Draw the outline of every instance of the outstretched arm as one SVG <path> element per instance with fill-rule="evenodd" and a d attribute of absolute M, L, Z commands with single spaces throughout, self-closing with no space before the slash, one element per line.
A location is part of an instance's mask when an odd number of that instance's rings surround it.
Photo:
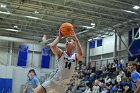
<path fill-rule="evenodd" d="M 135 92 L 136 93 L 140 93 L 140 80 L 137 80 L 136 82 L 137 88 Z"/>
<path fill-rule="evenodd" d="M 77 61 L 83 60 L 82 59 L 83 55 L 83 51 L 81 47 L 81 45 L 74 31 L 73 30 L 73 35 L 74 39 L 73 37 L 75 44 L 76 50 L 77 54 L 76 52 Z"/>
<path fill-rule="evenodd" d="M 61 39 L 62 37 L 59 31 L 59 36 L 57 36 L 57 38 L 51 43 L 50 47 L 53 53 L 59 58 L 61 56 L 62 52 L 62 50 L 57 47 L 57 45 Z"/>

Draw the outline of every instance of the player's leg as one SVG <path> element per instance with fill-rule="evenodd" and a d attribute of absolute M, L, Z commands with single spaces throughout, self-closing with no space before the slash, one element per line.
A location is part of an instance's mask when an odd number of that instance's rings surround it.
<path fill-rule="evenodd" d="M 50 81 L 46 81 L 41 85 L 39 85 L 36 89 L 35 87 L 34 93 L 49 93 L 51 89 L 53 89 L 54 88 L 55 90 L 53 81 L 49 80 Z"/>
<path fill-rule="evenodd" d="M 46 89 L 40 85 L 36 88 L 35 87 L 34 93 L 46 93 Z"/>

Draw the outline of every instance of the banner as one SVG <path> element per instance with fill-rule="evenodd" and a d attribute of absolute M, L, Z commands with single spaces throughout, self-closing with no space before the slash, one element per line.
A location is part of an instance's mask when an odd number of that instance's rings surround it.
<path fill-rule="evenodd" d="M 17 66 L 26 66 L 27 62 L 28 50 L 28 46 L 24 45 L 20 45 L 19 48 L 18 55 L 18 59 Z"/>
<path fill-rule="evenodd" d="M 90 41 L 89 44 L 89 48 L 95 48 L 95 41 Z"/>
<path fill-rule="evenodd" d="M 97 39 L 97 47 L 102 46 L 102 39 Z"/>
<path fill-rule="evenodd" d="M 41 68 L 49 68 L 50 64 L 50 55 L 51 49 L 49 48 L 43 48 L 42 51 L 42 57 L 41 64 Z"/>

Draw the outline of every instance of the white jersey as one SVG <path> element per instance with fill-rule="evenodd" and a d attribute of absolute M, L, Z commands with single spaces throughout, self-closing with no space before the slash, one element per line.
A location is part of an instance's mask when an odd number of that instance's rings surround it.
<path fill-rule="evenodd" d="M 57 65 L 57 69 L 55 73 L 50 77 L 50 79 L 54 79 L 59 81 L 67 79 L 71 80 L 69 79 L 71 79 L 73 74 L 75 70 L 76 64 L 76 57 L 75 52 L 73 55 L 69 56 L 67 55 L 65 51 L 61 54 L 63 55 L 58 59 Z"/>
<path fill-rule="evenodd" d="M 65 51 L 61 54 L 63 55 L 56 61 L 58 61 L 57 64 L 57 68 L 55 72 L 54 70 L 54 73 L 50 76 L 50 80 L 49 80 L 42 84 L 42 85 L 46 90 L 50 90 L 57 91 L 57 93 L 63 93 L 64 88 L 65 90 L 64 86 L 65 88 L 68 83 L 69 85 L 69 82 L 72 77 L 75 70 L 76 64 L 76 53 L 72 54 L 74 55 L 68 56 Z"/>

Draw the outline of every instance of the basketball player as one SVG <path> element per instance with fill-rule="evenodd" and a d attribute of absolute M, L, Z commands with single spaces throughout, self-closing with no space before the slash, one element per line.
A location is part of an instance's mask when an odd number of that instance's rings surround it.
<path fill-rule="evenodd" d="M 66 39 L 66 41 L 65 45 L 66 51 L 63 51 L 57 47 L 57 45 L 62 38 L 62 36 L 59 30 L 59 36 L 54 40 L 50 46 L 50 47 L 52 51 L 57 57 L 58 58 L 57 67 L 58 67 L 55 72 L 50 78 L 51 79 L 45 82 L 41 85 L 36 88 L 34 93 L 65 93 L 65 91 L 70 80 L 71 79 L 75 69 L 77 63 L 76 62 L 80 61 L 82 58 L 83 54 L 82 50 L 81 45 L 74 31 L 72 31 L 72 34 L 73 40 Z M 76 53 L 74 53 L 74 46 L 76 49 Z"/>
<path fill-rule="evenodd" d="M 133 61 L 132 61 L 128 63 L 128 71 L 132 72 L 131 73 L 131 78 L 132 82 L 131 80 L 132 86 L 132 90 L 133 88 L 134 93 L 140 93 L 140 74 L 136 71 L 137 63 Z"/>

